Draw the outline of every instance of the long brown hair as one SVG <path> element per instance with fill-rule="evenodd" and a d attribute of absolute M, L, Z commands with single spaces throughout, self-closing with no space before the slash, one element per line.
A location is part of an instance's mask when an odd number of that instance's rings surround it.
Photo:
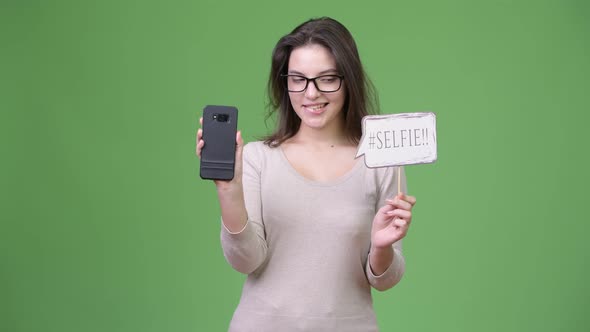
<path fill-rule="evenodd" d="M 268 86 L 269 101 L 267 119 L 277 114 L 276 131 L 264 139 L 265 143 L 272 147 L 277 147 L 286 140 L 294 136 L 299 129 L 301 121 L 292 107 L 286 85 L 286 80 L 281 74 L 287 74 L 289 58 L 293 49 L 310 44 L 318 44 L 328 49 L 335 58 L 337 69 L 344 78 L 343 82 L 346 95 L 343 110 L 345 121 L 344 133 L 351 142 L 357 145 L 362 135 L 361 120 L 366 115 L 378 113 L 378 106 L 377 95 L 363 68 L 355 41 L 346 27 L 339 22 L 329 17 L 315 18 L 301 24 L 290 33 L 280 38 L 273 51 L 271 69 Z"/>

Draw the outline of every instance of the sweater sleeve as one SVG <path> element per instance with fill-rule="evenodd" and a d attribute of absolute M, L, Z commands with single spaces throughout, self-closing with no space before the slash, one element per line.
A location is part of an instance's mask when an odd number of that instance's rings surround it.
<path fill-rule="evenodd" d="M 380 291 L 389 289 L 396 285 L 402 278 L 405 271 L 405 260 L 402 253 L 402 240 L 396 242 L 392 245 L 394 252 L 394 257 L 392 263 L 385 272 L 376 277 L 370 267 L 370 260 L 368 256 L 366 266 L 366 272 L 367 278 L 371 286 Z M 385 170 L 386 171 L 379 184 L 380 189 L 375 210 L 376 211 L 386 204 L 386 199 L 394 198 L 397 194 L 398 182 L 398 172 L 401 172 L 401 188 L 402 192 L 407 193 L 407 188 L 405 174 L 402 167 L 390 167 Z"/>
<path fill-rule="evenodd" d="M 245 204 L 248 216 L 247 222 L 244 228 L 238 232 L 234 233 L 230 232 L 222 223 L 221 232 L 221 243 L 224 255 L 229 264 L 236 270 L 242 273 L 247 274 L 254 272 L 266 259 L 267 251 L 267 244 L 265 238 L 265 232 L 262 217 L 262 208 L 260 192 L 260 179 L 262 160 L 259 150 L 256 145 L 262 143 L 249 143 L 244 147 L 243 156 L 243 174 L 242 178 Z"/>

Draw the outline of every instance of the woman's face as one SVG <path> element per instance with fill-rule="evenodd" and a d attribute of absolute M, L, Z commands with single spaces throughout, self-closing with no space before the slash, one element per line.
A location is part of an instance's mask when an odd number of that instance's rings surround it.
<path fill-rule="evenodd" d="M 312 81 L 309 81 L 306 90 L 302 92 L 289 92 L 290 100 L 293 108 L 301 120 L 301 126 L 306 126 L 315 129 L 321 129 L 331 126 L 341 126 L 341 117 L 345 96 L 344 82 L 340 89 L 334 92 L 323 92 L 319 91 Z M 312 78 L 324 75 L 339 75 L 336 69 L 336 62 L 329 50 L 322 46 L 317 44 L 312 44 L 293 49 L 291 53 L 288 65 L 288 75 L 300 75 L 308 78 Z"/>

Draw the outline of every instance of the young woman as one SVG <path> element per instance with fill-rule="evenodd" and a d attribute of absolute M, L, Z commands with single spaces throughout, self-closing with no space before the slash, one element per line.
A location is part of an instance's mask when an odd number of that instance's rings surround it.
<path fill-rule="evenodd" d="M 397 284 L 403 275 L 405 266 L 401 243 L 411 222 L 411 211 L 416 201 L 414 197 L 397 192 L 398 167 L 371 169 L 366 167 L 362 159 L 354 159 L 362 132 L 361 119 L 372 112 L 372 89 L 365 75 L 353 37 L 343 25 L 329 17 L 307 21 L 279 40 L 273 52 L 269 88 L 271 112 L 277 112 L 277 129 L 265 140 L 244 145 L 239 131 L 236 140 L 237 144 L 235 175 L 233 181 L 216 181 L 222 217 L 221 242 L 226 260 L 238 271 L 248 275 L 239 304 L 230 323 L 229 331 L 340 331 L 378 331 L 370 289 L 386 290 Z M 197 135 L 197 156 L 205 145 L 200 128 Z M 405 193 L 405 177 L 401 173 L 402 187 Z"/>

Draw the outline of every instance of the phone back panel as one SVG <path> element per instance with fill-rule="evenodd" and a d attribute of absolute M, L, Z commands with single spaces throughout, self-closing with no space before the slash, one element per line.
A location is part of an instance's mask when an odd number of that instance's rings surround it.
<path fill-rule="evenodd" d="M 206 142 L 201 154 L 200 171 L 200 176 L 204 179 L 227 180 L 233 179 L 234 173 L 236 142 L 236 136 L 238 116 L 238 111 L 236 107 L 230 106 L 223 106 L 207 105 L 203 111 L 203 140 Z"/>

